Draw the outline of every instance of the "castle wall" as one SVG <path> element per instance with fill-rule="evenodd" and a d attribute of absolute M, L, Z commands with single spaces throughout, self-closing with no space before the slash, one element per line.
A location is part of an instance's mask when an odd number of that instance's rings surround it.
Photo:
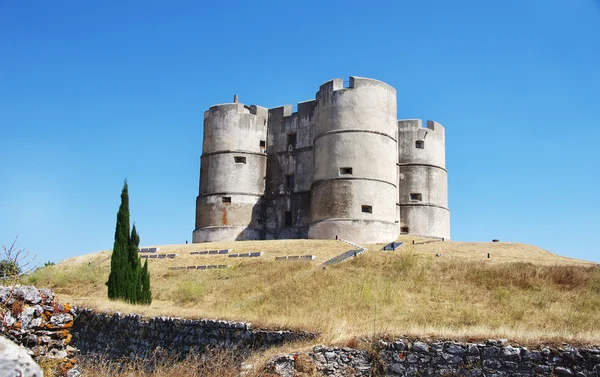
<path fill-rule="evenodd" d="M 422 127 L 422 120 L 399 120 L 398 125 L 398 164 L 400 223 L 401 232 L 424 236 L 450 238 L 450 216 L 448 208 L 448 197 L 447 174 L 445 167 L 445 134 L 443 126 L 436 122 L 428 121 L 426 127 Z"/>
<path fill-rule="evenodd" d="M 295 113 L 291 105 L 268 109 L 235 103 L 213 106 L 205 113 L 203 153 L 201 159 L 200 188 L 196 203 L 196 226 L 192 242 L 303 238 L 330 239 L 340 237 L 363 243 L 388 242 L 396 239 L 399 233 L 445 238 L 450 237 L 444 127 L 440 124 L 429 120 L 424 128 L 420 120 L 397 120 L 396 90 L 379 80 L 351 77 L 347 88 L 342 79 L 331 80 L 321 86 L 314 100 L 299 103 Z"/>
<path fill-rule="evenodd" d="M 315 105 L 315 100 L 299 103 L 297 112 L 292 112 L 291 105 L 269 109 L 268 134 L 268 164 L 266 187 L 265 238 L 270 239 L 293 238 L 307 238 L 310 219 L 310 188 L 312 183 L 313 167 L 314 110 Z"/>
<path fill-rule="evenodd" d="M 335 79 L 322 85 L 317 95 L 314 152 L 314 168 L 311 198 L 311 223 L 308 234 L 309 238 L 346 238 L 360 243 L 383 242 L 395 240 L 398 234 L 395 205 L 397 200 L 396 139 L 396 90 L 381 81 L 362 78 L 350 77 L 349 88 L 344 88 L 342 79 Z"/>
<path fill-rule="evenodd" d="M 266 169 L 266 155 L 265 151 L 268 110 L 261 107 L 233 103 L 213 106 L 205 113 L 203 153 L 201 160 L 201 167 L 199 195 L 196 202 L 196 227 L 193 237 L 193 242 L 246 240 L 259 238 L 259 221 L 261 198 L 264 193 Z"/>

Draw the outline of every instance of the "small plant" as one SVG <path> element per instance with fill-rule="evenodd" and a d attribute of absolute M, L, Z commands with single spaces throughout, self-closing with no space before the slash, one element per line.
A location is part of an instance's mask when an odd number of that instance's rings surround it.
<path fill-rule="evenodd" d="M 24 305 L 22 301 L 15 301 L 11 306 L 11 314 L 15 317 L 19 316 L 23 311 Z"/>
<path fill-rule="evenodd" d="M 30 252 L 25 249 L 20 249 L 16 247 L 18 236 L 17 236 L 10 246 L 2 245 L 2 250 L 0 253 L 0 281 L 4 284 L 15 286 L 21 274 L 26 274 L 32 271 L 31 265 L 36 257 L 34 256 L 30 256 Z"/>

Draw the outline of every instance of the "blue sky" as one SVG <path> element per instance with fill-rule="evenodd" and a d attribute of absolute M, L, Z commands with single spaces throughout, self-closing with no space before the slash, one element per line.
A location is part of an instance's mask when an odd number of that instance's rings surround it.
<path fill-rule="evenodd" d="M 198 186 L 203 114 L 210 105 L 230 101 L 236 92 L 242 102 L 270 107 L 311 99 L 321 83 L 335 77 L 364 76 L 382 80 L 397 88 L 399 117 L 437 120 L 446 127 L 452 239 L 464 241 L 488 241 L 493 238 L 534 244 L 563 255 L 600 262 L 600 177 L 600 0 L 537 0 L 301 1 L 72 1 L 0 0 L 0 243 L 9 244 L 19 234 L 19 246 L 37 254 L 39 263 L 111 248 L 120 192 L 125 177 L 129 181 L 132 215 L 144 245 L 179 243 L 191 240 Z"/>

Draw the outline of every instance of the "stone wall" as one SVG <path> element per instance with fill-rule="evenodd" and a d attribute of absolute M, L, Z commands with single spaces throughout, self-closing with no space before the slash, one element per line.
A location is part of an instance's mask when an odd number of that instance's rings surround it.
<path fill-rule="evenodd" d="M 45 359 L 52 359 L 62 375 L 73 369 L 75 362 L 74 355 L 77 350 L 69 345 L 71 339 L 70 330 L 74 322 L 75 313 L 69 304 L 62 305 L 55 300 L 53 291 L 46 289 L 38 289 L 32 286 L 26 286 L 8 287 L 0 286 L 0 334 L 16 343 L 25 347 L 36 362 Z"/>
<path fill-rule="evenodd" d="M 279 345 L 288 342 L 316 338 L 315 334 L 300 332 L 254 329 L 249 323 L 214 320 L 196 320 L 168 317 L 145 318 L 136 314 L 125 315 L 118 313 L 113 314 L 99 313 L 87 309 L 77 311 L 77 318 L 72 329 L 73 343 L 79 350 L 81 354 L 94 355 L 102 355 L 109 358 L 136 357 L 145 358 L 160 350 L 179 357 L 184 357 L 192 350 L 201 352 L 208 347 L 234 350 L 244 355 L 252 351 Z"/>
<path fill-rule="evenodd" d="M 557 376 L 600 377 L 600 347 L 573 347 L 569 345 L 550 347 L 529 348 L 510 345 L 501 340 L 491 340 L 484 343 L 434 342 L 411 341 L 403 339 L 390 342 L 381 341 L 370 351 L 347 348 L 336 348 L 317 346 L 310 353 L 278 356 L 267 365 L 268 371 L 280 376 L 289 377 L 313 371 L 325 376 L 436 376 L 487 376 L 500 377 Z"/>

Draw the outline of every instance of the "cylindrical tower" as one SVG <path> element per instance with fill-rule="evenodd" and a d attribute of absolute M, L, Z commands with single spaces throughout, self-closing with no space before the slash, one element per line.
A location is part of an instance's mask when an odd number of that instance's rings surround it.
<path fill-rule="evenodd" d="M 316 126 L 314 145 L 314 159 L 313 182 L 311 189 L 311 223 L 308 234 L 309 238 L 325 239 L 339 237 L 361 243 L 372 243 L 387 242 L 397 239 L 398 226 L 396 222 L 397 176 L 396 166 L 397 156 L 396 90 L 381 81 L 350 76 L 349 87 L 344 87 L 343 79 L 335 79 L 322 85 L 316 97 L 317 103 L 315 112 Z"/>
<path fill-rule="evenodd" d="M 264 194 L 266 167 L 266 155 L 265 151 L 268 113 L 266 108 L 233 103 L 213 106 L 204 114 L 204 136 L 201 163 L 199 195 L 196 202 L 196 225 L 193 234 L 193 242 L 250 240 L 260 238 L 258 219 L 260 212 L 260 198 Z"/>
<path fill-rule="evenodd" d="M 400 221 L 400 233 L 443 238 L 447 240 L 450 236 L 450 215 L 448 207 L 448 195 L 447 172 L 445 168 L 445 131 L 442 125 L 436 122 L 427 121 L 427 127 L 422 127 L 422 120 L 398 120 L 398 166 Z"/>

